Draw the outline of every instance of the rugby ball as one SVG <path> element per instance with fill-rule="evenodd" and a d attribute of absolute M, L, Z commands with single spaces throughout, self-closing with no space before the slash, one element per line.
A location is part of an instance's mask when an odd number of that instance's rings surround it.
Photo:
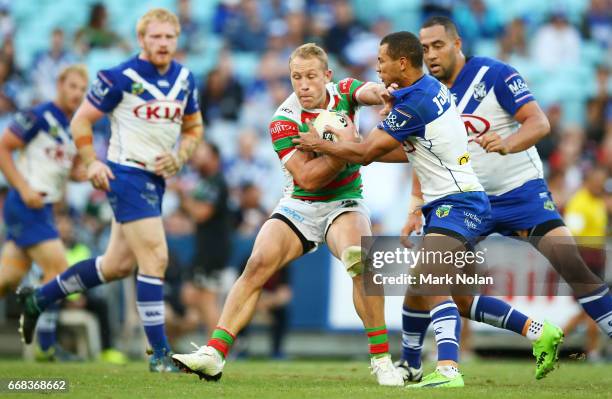
<path fill-rule="evenodd" d="M 347 118 L 344 114 L 333 111 L 325 110 L 318 114 L 318 115 L 313 122 L 313 125 L 319 134 L 321 138 L 334 142 L 338 141 L 338 139 L 332 132 L 324 130 L 326 125 L 336 128 L 344 128 L 348 126 Z"/>

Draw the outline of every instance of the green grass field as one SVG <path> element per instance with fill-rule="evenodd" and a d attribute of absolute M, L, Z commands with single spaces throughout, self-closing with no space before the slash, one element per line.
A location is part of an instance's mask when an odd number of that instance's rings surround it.
<path fill-rule="evenodd" d="M 476 398 L 492 399 L 513 398 L 612 398 L 612 365 L 594 365 L 568 361 L 544 380 L 536 381 L 533 377 L 533 364 L 529 362 L 483 361 L 467 363 L 462 368 L 467 387 L 460 390 L 439 390 L 415 391 L 398 388 L 378 387 L 369 372 L 366 362 L 316 361 L 240 361 L 228 363 L 221 381 L 215 384 L 199 380 L 196 376 L 184 374 L 161 375 L 148 373 L 145 362 L 140 363 L 134 362 L 122 367 L 96 363 L 66 364 L 39 364 L 0 360 L 0 379 L 15 378 L 68 378 L 71 392 L 65 394 L 45 395 L 66 398 L 190 398 L 194 399 L 215 398 L 385 398 Z M 41 397 L 43 394 L 21 394 L 8 396 L 0 390 L 0 397 Z"/>

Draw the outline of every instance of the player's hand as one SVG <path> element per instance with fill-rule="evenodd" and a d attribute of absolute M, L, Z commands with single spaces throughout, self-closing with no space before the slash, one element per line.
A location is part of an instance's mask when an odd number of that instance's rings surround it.
<path fill-rule="evenodd" d="M 495 133 L 488 133 L 474 139 L 486 152 L 496 152 L 502 155 L 505 155 L 509 153 L 509 149 L 507 143 L 503 140 L 499 134 Z"/>
<path fill-rule="evenodd" d="M 110 191 L 110 179 L 115 179 L 114 175 L 108 166 L 104 163 L 98 160 L 92 161 L 87 168 L 87 179 L 90 181 L 94 188 L 99 189 L 106 191 Z"/>
<path fill-rule="evenodd" d="M 298 138 L 293 139 L 292 141 L 296 146 L 299 150 L 309 152 L 316 152 L 321 144 L 324 140 L 321 138 L 310 120 L 307 123 L 309 130 L 308 132 L 300 133 Z"/>
<path fill-rule="evenodd" d="M 169 153 L 164 153 L 156 157 L 155 166 L 155 173 L 165 178 L 166 179 L 178 173 L 184 164 L 174 154 L 167 152 Z"/>
<path fill-rule="evenodd" d="M 35 191 L 31 187 L 27 186 L 19 192 L 21 198 L 25 204 L 28 208 L 37 209 L 44 207 L 44 198 L 45 194 Z"/>
<path fill-rule="evenodd" d="M 400 241 L 405 247 L 409 248 L 413 247 L 413 243 L 409 240 L 409 236 L 414 232 L 420 233 L 423 227 L 422 214 L 423 213 L 419 210 L 409 213 L 408 219 L 401 231 Z"/>
<path fill-rule="evenodd" d="M 381 98 L 383 101 L 383 108 L 379 111 L 379 115 L 384 118 L 390 113 L 393 107 L 394 102 L 394 98 L 391 94 L 399 88 L 398 83 L 393 83 L 386 88 L 385 92 L 382 93 Z"/>

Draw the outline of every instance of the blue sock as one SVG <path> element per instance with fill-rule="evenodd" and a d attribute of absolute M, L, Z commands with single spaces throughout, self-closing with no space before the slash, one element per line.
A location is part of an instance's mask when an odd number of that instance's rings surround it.
<path fill-rule="evenodd" d="M 455 303 L 450 300 L 447 300 L 435 306 L 430 312 L 433 327 L 438 351 L 438 361 L 451 361 L 458 362 L 459 356 L 459 348 L 461 325 L 460 317 L 458 309 Z"/>
<path fill-rule="evenodd" d="M 104 279 L 100 270 L 101 262 L 101 257 L 83 260 L 70 267 L 51 281 L 35 290 L 35 296 L 36 304 L 41 311 L 45 309 L 56 301 L 76 292 L 81 292 L 104 283 Z"/>
<path fill-rule="evenodd" d="M 144 327 L 145 333 L 154 353 L 154 357 L 160 357 L 170 351 L 169 346 L 164 329 L 164 314 L 163 289 L 163 280 L 157 277 L 155 277 L 138 274 L 136 287 L 137 295 L 137 307 Z"/>
<path fill-rule="evenodd" d="M 404 306 L 402 313 L 402 359 L 408 362 L 409 366 L 417 369 L 421 367 L 421 354 L 423 343 L 428 327 L 431 322 L 429 311 L 414 310 Z"/>
<path fill-rule="evenodd" d="M 470 319 L 475 321 L 482 322 L 500 328 L 506 329 L 517 333 L 523 336 L 523 331 L 530 317 L 518 311 L 502 300 L 488 296 L 475 296 L 470 311 Z"/>
<path fill-rule="evenodd" d="M 59 303 L 53 303 L 45 309 L 38 319 L 36 329 L 39 347 L 43 351 L 45 351 L 56 344 L 56 331 L 57 321 L 59 314 Z"/>
<path fill-rule="evenodd" d="M 588 315 L 595 321 L 596 321 L 602 331 L 612 338 L 612 297 L 609 289 L 605 284 L 591 293 L 577 299 L 578 301 Z"/>

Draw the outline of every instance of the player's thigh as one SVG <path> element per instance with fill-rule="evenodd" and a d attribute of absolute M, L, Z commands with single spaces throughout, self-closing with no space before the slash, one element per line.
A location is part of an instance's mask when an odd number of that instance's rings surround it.
<path fill-rule="evenodd" d="M 136 265 L 136 258 L 132 251 L 124 234 L 122 224 L 118 223 L 113 219 L 111 227 L 111 233 L 107 247 L 102 259 L 102 273 L 106 279 L 110 280 L 124 277 L 130 274 Z"/>
<path fill-rule="evenodd" d="M 121 227 L 126 240 L 130 248 L 134 254 L 140 267 L 147 267 L 150 263 L 154 267 L 161 266 L 165 267 L 167 263 L 168 252 L 165 234 L 161 217 L 150 217 L 122 224 Z"/>
<path fill-rule="evenodd" d="M 68 268 L 68 263 L 66 257 L 65 247 L 60 239 L 54 239 L 50 240 L 47 240 L 27 248 L 27 254 L 42 270 L 44 274 L 43 281 L 46 282 L 50 280 Z"/>
<path fill-rule="evenodd" d="M 31 260 L 23 249 L 19 247 L 12 241 L 8 241 L 4 245 L 0 254 L 0 297 L 4 296 L 7 293 L 5 291 L 9 289 L 15 289 L 19 284 L 25 275 L 29 272 L 31 265 Z"/>
<path fill-rule="evenodd" d="M 241 278 L 247 279 L 257 285 L 262 285 L 277 271 L 288 263 L 302 255 L 304 250 L 303 244 L 300 239 L 292 229 L 284 222 L 278 219 L 269 219 L 262 227 L 256 238 L 253 249 Z"/>
<path fill-rule="evenodd" d="M 371 236 L 371 232 L 370 223 L 367 217 L 362 213 L 354 211 L 350 211 L 341 214 L 334 219 L 327 232 L 326 241 L 330 250 L 335 257 L 340 258 L 343 251 L 350 246 L 361 246 L 361 240 L 362 236 Z"/>

